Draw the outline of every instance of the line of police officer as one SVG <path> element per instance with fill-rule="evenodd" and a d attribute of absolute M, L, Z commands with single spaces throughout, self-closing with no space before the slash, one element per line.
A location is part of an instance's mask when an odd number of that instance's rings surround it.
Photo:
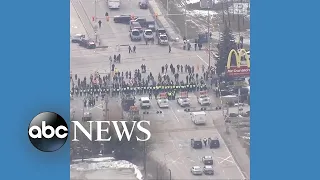
<path fill-rule="evenodd" d="M 111 94 L 113 96 L 119 95 L 121 91 L 122 92 L 128 94 L 151 94 L 149 93 L 156 95 L 163 92 L 179 92 L 186 91 L 191 92 L 207 90 L 207 85 L 204 83 L 194 84 L 196 83 L 189 83 L 191 84 L 167 85 L 159 85 L 161 84 L 156 85 L 134 86 L 124 85 L 121 87 L 118 83 L 118 85 L 111 87 L 100 85 L 87 86 L 87 88 L 83 89 L 81 89 L 77 87 L 72 88 L 70 92 L 72 96 L 94 96 L 92 95 L 99 96 L 103 96 L 106 94 Z"/>

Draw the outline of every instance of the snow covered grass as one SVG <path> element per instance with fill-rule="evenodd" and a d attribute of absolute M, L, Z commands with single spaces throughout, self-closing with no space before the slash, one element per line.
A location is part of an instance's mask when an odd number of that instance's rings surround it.
<path fill-rule="evenodd" d="M 83 163 L 81 159 L 79 160 L 73 160 L 72 162 L 77 163 L 75 164 L 71 164 L 70 166 L 70 170 L 81 171 L 90 171 L 108 169 L 131 169 L 133 170 L 135 175 L 138 180 L 142 180 L 143 178 L 143 176 L 141 172 L 137 166 L 129 162 L 124 160 L 120 160 L 118 161 L 116 160 L 112 157 L 103 157 L 101 158 L 96 158 L 84 159 L 84 161 Z"/>

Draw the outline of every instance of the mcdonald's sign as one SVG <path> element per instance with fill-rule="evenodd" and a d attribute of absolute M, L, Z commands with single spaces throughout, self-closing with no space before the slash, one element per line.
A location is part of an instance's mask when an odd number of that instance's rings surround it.
<path fill-rule="evenodd" d="M 245 49 L 241 49 L 238 51 L 232 49 L 229 53 L 227 61 L 226 72 L 227 75 L 232 76 L 249 76 L 250 74 L 250 59 L 248 55 L 246 50 Z M 236 58 L 236 66 L 231 66 L 231 62 L 232 56 L 233 54 Z M 245 65 L 241 64 L 241 60 L 243 56 L 244 57 L 246 61 L 245 60 L 246 64 Z"/>

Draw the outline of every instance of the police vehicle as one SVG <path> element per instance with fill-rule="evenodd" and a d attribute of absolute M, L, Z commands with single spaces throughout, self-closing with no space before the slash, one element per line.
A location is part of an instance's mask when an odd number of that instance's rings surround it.
<path fill-rule="evenodd" d="M 142 97 L 138 100 L 140 101 L 140 106 L 141 108 L 145 108 L 149 109 L 151 107 L 151 103 L 149 97 Z"/>
<path fill-rule="evenodd" d="M 166 93 L 160 93 L 158 99 L 157 98 L 157 103 L 160 108 L 167 108 L 169 107 L 169 103 L 168 98 Z"/>
<path fill-rule="evenodd" d="M 210 105 L 211 103 L 210 97 L 208 95 L 206 91 L 201 91 L 200 90 L 199 95 L 197 98 L 198 102 L 201 106 L 206 105 Z"/>
<path fill-rule="evenodd" d="M 193 166 L 191 169 L 191 173 L 194 175 L 202 175 L 202 170 L 200 166 Z"/>
<path fill-rule="evenodd" d="M 177 102 L 181 107 L 185 107 L 190 106 L 190 98 L 189 100 L 187 92 L 180 92 L 180 97 L 177 98 Z"/>
<path fill-rule="evenodd" d="M 158 44 L 163 45 L 168 45 L 168 38 L 166 34 L 160 34 L 158 37 Z"/>

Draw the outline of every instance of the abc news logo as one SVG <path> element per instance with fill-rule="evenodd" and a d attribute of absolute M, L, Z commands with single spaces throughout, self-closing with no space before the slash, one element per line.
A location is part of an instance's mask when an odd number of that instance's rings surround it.
<path fill-rule="evenodd" d="M 28 129 L 28 133 L 29 139 L 33 146 L 39 150 L 45 152 L 53 152 L 59 150 L 66 142 L 68 138 L 69 133 L 67 124 L 65 120 L 58 114 L 53 112 L 42 112 L 33 118 L 29 125 Z M 73 126 L 73 137 L 72 141 L 80 141 L 77 137 L 77 131 L 83 134 L 87 138 L 91 141 L 98 141 L 102 142 L 110 141 L 112 137 L 104 138 L 103 133 L 109 133 L 110 126 L 112 126 L 119 141 L 122 141 L 125 135 L 128 141 L 130 141 L 135 127 L 144 134 L 143 139 L 138 136 L 135 137 L 137 141 L 147 141 L 151 138 L 151 134 L 149 130 L 142 126 L 147 123 L 150 127 L 150 121 L 131 121 L 132 127 L 130 128 L 127 126 L 128 122 L 126 121 L 90 121 L 84 122 L 89 124 L 89 130 L 86 129 L 80 122 L 76 121 L 70 121 Z M 93 125 L 96 125 L 96 139 L 93 139 Z"/>

